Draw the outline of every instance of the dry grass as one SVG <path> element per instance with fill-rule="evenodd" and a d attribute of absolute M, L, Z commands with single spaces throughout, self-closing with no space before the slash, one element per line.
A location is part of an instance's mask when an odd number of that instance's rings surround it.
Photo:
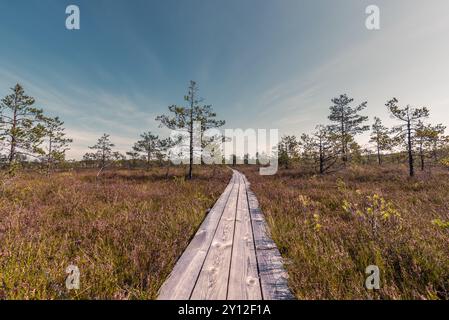
<path fill-rule="evenodd" d="M 196 180 L 189 182 L 184 181 L 182 168 L 177 168 L 167 181 L 163 170 L 155 169 L 149 173 L 142 171 L 118 171 L 108 172 L 96 182 L 95 172 L 59 173 L 49 178 L 35 173 L 22 174 L 10 180 L 2 179 L 0 186 L 0 299 L 155 299 L 159 287 L 171 270 L 177 258 L 185 248 L 204 217 L 207 208 L 211 207 L 224 189 L 231 175 L 231 171 L 222 166 L 213 170 L 209 168 L 196 168 Z M 71 264 L 78 266 L 81 273 L 81 288 L 77 291 L 67 291 L 65 287 L 66 267 Z"/>
<path fill-rule="evenodd" d="M 243 170 L 247 175 L 266 215 L 274 238 L 287 262 L 290 284 L 298 299 L 449 299 L 449 227 L 443 223 L 449 221 L 449 176 L 447 171 L 436 171 L 431 174 L 422 174 L 414 179 L 407 178 L 406 167 L 374 167 L 354 167 L 332 175 L 324 176 L 301 175 L 299 169 L 280 171 L 277 176 L 267 177 L 259 176 L 255 168 L 247 167 Z M 375 292 L 364 289 L 365 267 L 373 264 L 379 266 L 381 273 L 381 290 Z"/>

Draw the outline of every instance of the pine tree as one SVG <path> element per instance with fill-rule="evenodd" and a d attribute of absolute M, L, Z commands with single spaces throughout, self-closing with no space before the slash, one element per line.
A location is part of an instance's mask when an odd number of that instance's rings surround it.
<path fill-rule="evenodd" d="M 32 156 L 36 156 L 45 133 L 45 129 L 41 123 L 43 118 L 43 114 L 42 110 L 34 107 L 35 99 L 26 95 L 23 88 L 20 84 L 16 84 L 15 88 L 11 88 L 13 93 L 2 99 L 0 105 L 0 139 L 3 141 L 4 147 L 8 149 L 7 161 L 10 165 L 19 157 Z"/>
<path fill-rule="evenodd" d="M 302 135 L 300 144 L 303 151 L 303 158 L 306 162 L 313 161 L 314 166 L 316 166 L 320 174 L 324 174 L 334 167 L 340 154 L 337 144 L 339 140 L 337 136 L 332 131 L 329 126 L 318 125 L 315 132 L 311 135 L 305 134 Z"/>
<path fill-rule="evenodd" d="M 331 100 L 333 104 L 330 108 L 331 113 L 328 118 L 335 123 L 329 127 L 333 134 L 337 136 L 340 142 L 342 159 L 345 164 L 348 160 L 348 144 L 354 139 L 355 135 L 362 133 L 365 131 L 369 130 L 369 126 L 363 125 L 364 122 L 368 120 L 368 117 L 358 114 L 367 107 L 367 102 L 364 102 L 354 107 L 350 106 L 354 99 L 348 97 L 345 93 L 339 97 Z"/>
<path fill-rule="evenodd" d="M 421 171 L 424 171 L 425 167 L 425 158 L 433 158 L 436 163 L 438 160 L 438 149 L 442 140 L 445 128 L 442 124 L 439 124 L 434 126 L 430 124 L 425 125 L 422 121 L 418 121 L 415 132 L 417 149 L 420 159 Z"/>
<path fill-rule="evenodd" d="M 314 134 L 315 145 L 318 150 L 319 173 L 322 174 L 326 173 L 329 170 L 336 164 L 338 157 L 339 152 L 335 142 L 339 138 L 333 132 L 329 126 L 318 125 Z"/>
<path fill-rule="evenodd" d="M 97 143 L 94 146 L 88 147 L 96 152 L 92 153 L 88 153 L 84 156 L 86 161 L 93 160 L 97 163 L 100 170 L 98 176 L 114 158 L 117 155 L 111 150 L 115 146 L 110 140 L 110 135 L 106 134 L 102 134 L 104 135 L 98 139 Z"/>
<path fill-rule="evenodd" d="M 444 135 L 445 133 L 446 128 L 445 126 L 441 124 L 436 124 L 438 125 L 428 127 L 428 133 L 427 131 L 429 147 L 431 149 L 432 157 L 435 162 L 438 162 L 440 156 L 437 154 L 443 150 L 447 143 L 448 139 L 448 137 Z"/>
<path fill-rule="evenodd" d="M 212 109 L 212 105 L 201 105 L 203 99 L 199 98 L 198 95 L 199 88 L 195 81 L 191 81 L 188 89 L 188 93 L 183 99 L 189 104 L 185 107 L 173 105 L 168 107 L 169 111 L 172 115 L 161 115 L 156 118 L 156 120 L 161 122 L 161 124 L 172 130 L 182 130 L 186 131 L 189 137 L 189 166 L 188 179 L 192 179 L 192 175 L 194 158 L 194 122 L 200 122 L 201 129 L 198 133 L 201 139 L 206 129 L 222 127 L 226 122 L 222 120 L 216 120 L 216 114 Z"/>
<path fill-rule="evenodd" d="M 413 150 L 416 137 L 416 131 L 418 127 L 420 120 L 429 116 L 429 110 L 425 107 L 419 108 L 415 108 L 409 105 L 401 108 L 398 104 L 399 101 L 395 98 L 387 102 L 386 105 L 392 116 L 402 122 L 402 124 L 395 127 L 394 130 L 402 140 L 406 142 L 407 148 L 408 159 L 409 169 L 409 174 L 412 178 L 415 174 L 414 167 L 414 152 Z"/>
<path fill-rule="evenodd" d="M 42 151 L 47 165 L 47 169 L 49 173 L 52 171 L 53 166 L 56 162 L 60 162 L 65 160 L 65 153 L 69 150 L 68 145 L 74 141 L 66 137 L 65 129 L 63 126 L 65 123 L 58 118 L 60 117 L 50 118 L 45 117 L 43 121 L 44 131 L 46 143 L 46 147 Z"/>
<path fill-rule="evenodd" d="M 298 150 L 299 145 L 297 140 L 295 136 L 283 136 L 280 141 L 278 147 L 278 151 L 279 163 L 285 167 L 285 168 L 289 168 L 291 164 L 292 160 L 293 160 L 299 157 Z"/>
<path fill-rule="evenodd" d="M 153 158 L 157 157 L 157 153 L 159 152 L 160 143 L 159 136 L 155 135 L 150 132 L 146 132 L 142 134 L 141 135 L 141 140 L 137 141 L 133 147 L 133 150 L 137 153 L 144 153 L 147 164 L 147 169 L 148 167 L 149 169 L 152 158 Z"/>
<path fill-rule="evenodd" d="M 381 165 L 382 163 L 382 152 L 385 151 L 390 150 L 392 146 L 392 140 L 389 134 L 390 130 L 382 124 L 381 118 L 374 117 L 374 123 L 372 126 L 372 131 L 371 135 L 370 142 L 375 144 L 377 154 L 378 164 Z"/>

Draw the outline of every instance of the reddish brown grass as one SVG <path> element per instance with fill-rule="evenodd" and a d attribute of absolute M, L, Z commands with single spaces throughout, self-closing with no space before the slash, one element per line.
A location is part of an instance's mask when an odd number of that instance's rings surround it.
<path fill-rule="evenodd" d="M 49 177 L 37 174 L 22 174 L 12 179 L 3 178 L 0 188 L 0 298 L 7 299 L 154 299 L 158 289 L 171 270 L 177 258 L 185 248 L 204 217 L 207 209 L 211 207 L 224 189 L 231 175 L 231 171 L 221 166 L 213 170 L 209 168 L 196 168 L 194 181 L 185 181 L 183 177 L 184 172 L 181 168 L 173 169 L 173 174 L 165 181 L 165 170 L 155 168 L 151 172 L 123 170 L 108 172 L 98 181 L 95 177 L 96 172 L 85 172 L 59 173 Z M 65 286 L 66 267 L 71 264 L 79 266 L 81 290 L 68 291 Z"/>
<path fill-rule="evenodd" d="M 356 166 L 334 174 L 324 176 L 301 174 L 301 169 L 281 170 L 277 175 L 269 177 L 259 175 L 254 167 L 241 168 L 247 175 L 266 215 L 274 238 L 287 262 L 290 284 L 298 299 L 449 299 L 449 229 L 443 224 L 435 221 L 449 221 L 449 177 L 447 171 L 435 171 L 431 174 L 420 174 L 416 179 L 408 179 L 405 167 L 366 167 Z M 365 289 L 365 268 L 369 265 L 378 265 L 381 271 L 381 288 L 378 292 Z"/>

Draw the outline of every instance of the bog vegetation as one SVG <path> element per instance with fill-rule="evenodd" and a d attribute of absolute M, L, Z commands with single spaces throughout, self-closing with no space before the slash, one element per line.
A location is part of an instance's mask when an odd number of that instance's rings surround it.
<path fill-rule="evenodd" d="M 195 169 L 196 179 L 193 185 L 184 179 L 185 168 L 173 168 L 167 179 L 165 169 L 155 167 L 151 170 L 126 170 L 120 169 L 104 172 L 99 180 L 96 169 L 77 170 L 54 174 L 50 177 L 34 172 L 19 172 L 14 177 L 3 178 L 0 187 L 0 299 L 155 299 L 158 290 L 204 218 L 208 208 L 212 207 L 230 179 L 231 172 L 224 167 Z M 68 265 L 76 265 L 80 271 L 80 289 L 69 291 L 65 285 L 67 275 L 65 271 Z"/>
<path fill-rule="evenodd" d="M 332 104 L 330 108 L 329 125 L 318 125 L 315 132 L 311 134 L 303 134 L 299 139 L 294 136 L 283 136 L 278 147 L 280 165 L 287 169 L 294 163 L 299 163 L 321 174 L 338 171 L 346 167 L 348 163 L 358 163 L 373 164 L 373 158 L 376 158 L 377 164 L 382 165 L 385 159 L 400 164 L 407 163 L 409 176 L 414 177 L 418 159 L 420 171 L 434 167 L 446 167 L 449 160 L 449 136 L 444 135 L 446 127 L 441 124 L 434 125 L 426 122 L 430 112 L 427 107 L 400 106 L 398 101 L 395 97 L 387 102 L 386 106 L 392 117 L 397 120 L 398 124 L 391 128 L 384 127 L 381 118 L 375 117 L 372 126 L 368 125 L 369 119 L 361 114 L 367 106 L 367 102 L 352 106 L 354 100 L 346 95 L 341 95 L 340 97 L 332 99 Z M 356 140 L 357 135 L 366 131 L 371 131 L 370 146 L 362 147 Z"/>
<path fill-rule="evenodd" d="M 195 82 L 191 81 L 185 98 L 186 106 L 169 105 L 168 112 L 155 118 L 165 128 L 185 131 L 185 138 L 159 137 L 152 128 L 142 133 L 124 155 L 116 150 L 110 135 L 105 133 L 91 145 L 82 159 L 70 160 L 65 156 L 73 140 L 66 135 L 63 121 L 55 115 L 47 115 L 18 83 L 0 102 L 0 298 L 155 298 L 157 291 L 203 218 L 229 180 L 230 172 L 223 166 L 193 166 L 193 123 L 199 121 L 201 134 L 210 128 L 220 128 L 226 123 L 218 118 L 211 105 L 204 105 Z M 322 298 L 449 299 L 449 177 L 449 140 L 443 125 L 428 122 L 430 107 L 403 106 L 395 97 L 384 104 L 398 125 L 388 129 L 378 116 L 371 120 L 363 114 L 368 105 L 367 101 L 355 104 L 353 99 L 344 94 L 331 100 L 329 124 L 318 125 L 314 133 L 283 137 L 275 149 L 281 170 L 274 177 L 258 176 L 256 167 L 242 166 L 259 198 L 276 242 L 286 260 L 292 288 L 298 298 Z M 365 267 L 378 264 L 383 274 L 380 291 L 369 291 L 364 288 Z M 80 267 L 83 284 L 81 290 L 69 291 L 65 289 L 65 269 L 70 263 Z M 168 158 L 174 147 L 181 144 L 188 145 L 188 166 L 172 166 Z M 357 141 L 357 135 L 370 131 L 370 145 L 362 147 Z M 245 154 L 243 162 L 248 162 L 252 155 Z M 234 163 L 240 156 L 233 155 Z"/>
<path fill-rule="evenodd" d="M 396 98 L 387 101 L 386 107 L 398 125 L 388 129 L 377 116 L 371 126 L 367 125 L 369 119 L 361 114 L 367 106 L 366 101 L 352 107 L 353 99 L 344 94 L 332 100 L 329 117 L 330 125 L 318 125 L 314 133 L 301 135 L 300 139 L 294 136 L 283 136 L 278 148 L 281 169 L 275 177 L 259 177 L 253 168 L 244 168 L 266 214 L 274 238 L 287 262 L 291 286 L 299 299 L 449 299 L 449 139 L 442 124 L 434 124 L 427 122 L 430 112 L 429 108 L 423 107 L 401 106 Z M 365 275 L 364 270 L 368 265 L 377 265 L 381 271 L 381 288 L 377 291 L 366 290 L 364 286 Z M 371 130 L 370 146 L 363 148 L 356 142 L 356 135 Z"/>
<path fill-rule="evenodd" d="M 445 170 L 435 169 L 432 174 L 419 172 L 414 180 L 407 179 L 407 167 L 395 164 L 384 164 L 383 166 L 363 165 L 352 165 L 347 169 L 321 176 L 310 173 L 298 173 L 297 167 L 282 170 L 275 176 L 263 177 L 258 174 L 255 168 L 248 166 L 243 171 L 251 182 L 251 187 L 257 195 L 275 241 L 286 261 L 290 285 L 298 299 L 449 299 L 449 179 Z M 377 265 L 380 269 L 380 290 L 365 290 L 365 269 L 370 265 Z"/>

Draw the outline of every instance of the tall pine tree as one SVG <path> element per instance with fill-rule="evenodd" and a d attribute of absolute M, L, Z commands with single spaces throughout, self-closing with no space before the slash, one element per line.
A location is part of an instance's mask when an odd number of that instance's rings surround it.
<path fill-rule="evenodd" d="M 198 97 L 199 88 L 195 81 L 190 81 L 187 94 L 184 98 L 188 105 L 186 107 L 174 105 L 168 107 L 170 115 L 161 115 L 156 118 L 156 120 L 161 122 L 161 124 L 172 130 L 182 130 L 187 132 L 189 139 L 189 166 L 188 179 L 192 179 L 192 175 L 194 158 L 194 122 L 200 122 L 200 132 L 196 133 L 201 137 L 205 131 L 211 128 L 217 128 L 224 125 L 225 121 L 216 119 L 216 114 L 213 110 L 211 105 L 202 105 L 203 99 Z"/>
<path fill-rule="evenodd" d="M 414 146 L 416 138 L 416 132 L 419 128 L 420 124 L 420 120 L 429 117 L 429 112 L 426 107 L 418 108 L 413 107 L 408 105 L 405 107 L 401 107 L 398 105 L 399 101 L 395 98 L 394 98 L 389 101 L 385 104 L 393 117 L 402 122 L 402 123 L 394 128 L 394 130 L 403 141 L 405 141 L 407 148 L 408 159 L 409 169 L 409 174 L 411 177 L 415 175 L 414 164 Z"/>
<path fill-rule="evenodd" d="M 392 141 L 389 135 L 390 130 L 382 124 L 381 118 L 374 117 L 374 123 L 372 126 L 372 130 L 370 140 L 370 142 L 375 144 L 378 162 L 380 166 L 382 163 L 382 152 L 385 151 L 390 150 L 392 145 Z"/>
<path fill-rule="evenodd" d="M 358 134 L 362 133 L 365 131 L 369 130 L 369 126 L 362 124 L 368 120 L 368 117 L 358 114 L 367 107 L 367 102 L 364 102 L 354 107 L 350 106 L 354 99 L 349 97 L 345 94 L 338 97 L 331 100 L 333 104 L 330 108 L 331 113 L 328 118 L 334 123 L 329 127 L 332 133 L 337 136 L 340 142 L 341 148 L 342 159 L 345 164 L 348 160 L 348 144 L 353 141 L 354 137 Z"/>
<path fill-rule="evenodd" d="M 45 129 L 42 124 L 43 118 L 43 113 L 41 109 L 34 107 L 35 102 L 34 98 L 26 95 L 24 89 L 20 84 L 16 84 L 14 88 L 11 88 L 12 93 L 1 100 L 0 107 L 0 139 L 2 139 L 5 149 L 7 149 L 7 160 L 10 165 L 19 157 L 36 156 L 39 154 L 39 147 L 45 134 Z"/>
<path fill-rule="evenodd" d="M 64 122 L 59 119 L 59 117 L 50 118 L 45 117 L 43 122 L 45 139 L 46 144 L 43 149 L 42 153 L 44 154 L 45 161 L 47 165 L 47 169 L 49 173 L 51 172 L 55 163 L 60 162 L 65 160 L 65 154 L 69 149 L 69 144 L 73 142 L 73 140 L 66 137 Z"/>

